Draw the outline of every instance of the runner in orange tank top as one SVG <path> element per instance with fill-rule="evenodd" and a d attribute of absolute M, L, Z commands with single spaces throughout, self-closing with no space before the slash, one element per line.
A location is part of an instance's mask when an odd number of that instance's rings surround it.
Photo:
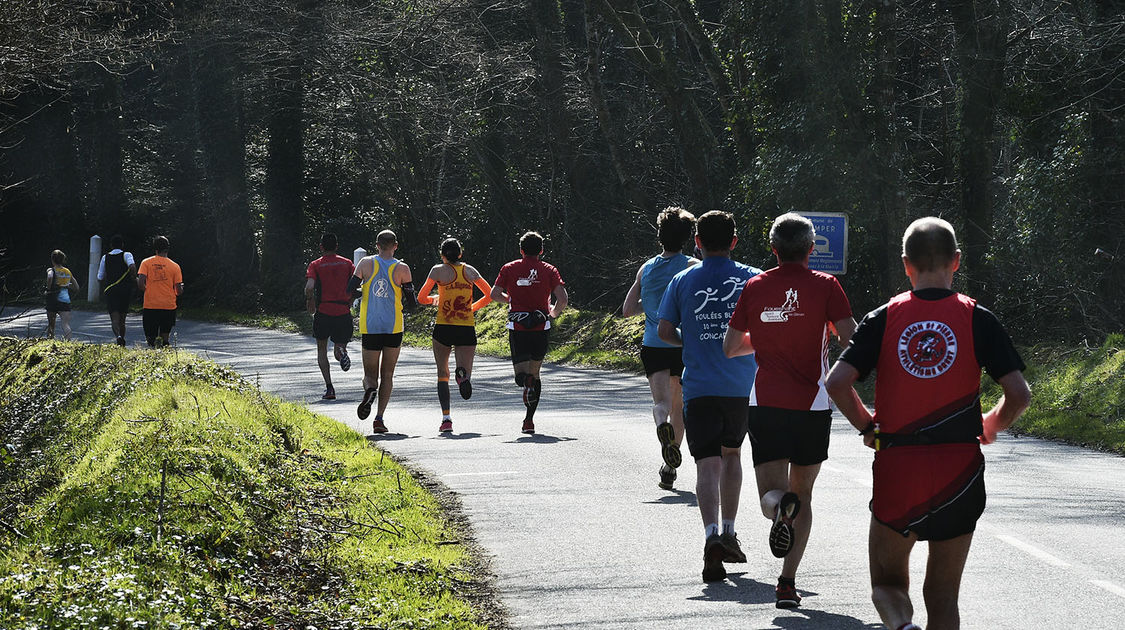
<path fill-rule="evenodd" d="M 423 304 L 437 304 L 437 312 L 433 335 L 433 349 L 438 375 L 438 395 L 443 415 L 439 432 L 452 433 L 452 420 L 450 416 L 449 359 L 451 352 L 455 347 L 456 366 L 455 377 L 462 398 L 469 399 L 472 393 L 471 374 L 476 344 L 474 313 L 491 301 L 491 288 L 476 269 L 461 261 L 462 249 L 458 239 L 449 238 L 442 243 L 440 249 L 442 262 L 431 269 L 419 293 L 418 301 Z M 474 285 L 483 293 L 483 297 L 473 302 Z M 436 298 L 430 295 L 435 285 L 439 291 Z"/>

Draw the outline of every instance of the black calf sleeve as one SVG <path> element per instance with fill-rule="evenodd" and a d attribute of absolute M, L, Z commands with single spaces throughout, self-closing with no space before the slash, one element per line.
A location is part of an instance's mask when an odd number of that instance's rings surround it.
<path fill-rule="evenodd" d="M 440 402 L 443 413 L 448 413 L 450 409 L 450 399 L 451 401 L 449 381 L 447 380 L 440 380 L 437 384 L 437 389 L 439 401 Z"/>
<path fill-rule="evenodd" d="M 521 372 L 515 374 L 515 382 L 517 386 L 524 387 L 526 380 L 530 375 L 527 373 Z"/>

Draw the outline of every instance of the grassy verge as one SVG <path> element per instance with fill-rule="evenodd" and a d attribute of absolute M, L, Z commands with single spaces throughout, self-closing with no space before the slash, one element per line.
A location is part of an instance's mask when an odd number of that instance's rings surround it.
<path fill-rule="evenodd" d="M 1083 446 L 1125 455 L 1125 335 L 1110 335 L 1101 347 L 1077 347 L 1054 344 L 1042 344 L 1020 350 L 1028 368 L 1025 375 L 1032 389 L 1032 405 L 1012 429 L 1013 433 L 1060 440 Z M 999 394 L 999 388 L 986 378 L 990 385 L 987 390 L 986 404 L 994 403 Z"/>
<path fill-rule="evenodd" d="M 444 517 L 437 499 L 407 472 L 345 426 L 262 394 L 227 369 L 181 354 L 127 351 L 116 347 L 0 339 L 0 431 L 5 437 L 0 460 L 0 620 L 0 627 L 24 630 L 47 628 L 474 628 L 503 624 L 487 586 L 465 547 L 462 529 Z"/>

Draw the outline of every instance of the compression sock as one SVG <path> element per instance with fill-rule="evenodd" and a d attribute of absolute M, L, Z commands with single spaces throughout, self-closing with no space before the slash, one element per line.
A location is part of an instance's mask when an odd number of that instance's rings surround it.
<path fill-rule="evenodd" d="M 735 534 L 734 523 L 736 522 L 732 519 L 722 519 L 722 534 Z"/>
<path fill-rule="evenodd" d="M 720 533 L 719 525 L 715 523 L 705 525 L 705 537 L 708 538 L 712 536 Z"/>
<path fill-rule="evenodd" d="M 657 425 L 660 425 L 669 420 L 669 411 L 667 405 L 661 402 L 653 405 L 652 410 L 654 420 Z"/>
<path fill-rule="evenodd" d="M 541 379 L 528 375 L 526 381 L 524 388 L 524 402 L 527 409 L 525 420 L 532 420 L 540 399 L 541 385 Z"/>
<path fill-rule="evenodd" d="M 438 398 L 444 415 L 448 417 L 450 413 L 451 401 L 449 382 L 448 377 L 444 378 L 439 378 L 437 385 Z"/>

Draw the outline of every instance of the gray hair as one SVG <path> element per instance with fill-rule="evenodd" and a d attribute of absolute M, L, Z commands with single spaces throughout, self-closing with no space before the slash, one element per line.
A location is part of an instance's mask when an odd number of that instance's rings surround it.
<path fill-rule="evenodd" d="M 774 221 L 769 233 L 770 245 L 777 253 L 780 262 L 801 262 L 807 256 L 813 244 L 815 232 L 812 222 L 807 218 L 793 212 L 789 212 L 778 217 Z"/>

